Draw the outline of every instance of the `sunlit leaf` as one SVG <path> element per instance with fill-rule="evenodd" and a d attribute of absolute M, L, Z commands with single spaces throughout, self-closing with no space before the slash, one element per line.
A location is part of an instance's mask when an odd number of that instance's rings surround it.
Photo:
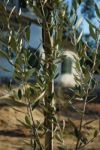
<path fill-rule="evenodd" d="M 11 18 L 14 11 L 16 7 L 17 6 L 14 6 L 11 11 L 9 15 L 9 21 L 10 19 Z"/>
<path fill-rule="evenodd" d="M 82 30 L 77 40 L 77 42 L 78 44 L 81 39 L 83 34 L 83 30 Z"/>
<path fill-rule="evenodd" d="M 77 22 L 75 26 L 76 31 L 80 26 L 82 24 L 83 18 L 84 17 L 80 17 L 80 18 Z"/>
<path fill-rule="evenodd" d="M 96 34 L 93 27 L 90 25 L 89 24 L 89 28 L 91 36 L 95 39 L 96 39 Z"/>
<path fill-rule="evenodd" d="M 62 143 L 63 141 L 60 135 L 58 134 L 56 134 L 55 137 L 58 141 Z"/>

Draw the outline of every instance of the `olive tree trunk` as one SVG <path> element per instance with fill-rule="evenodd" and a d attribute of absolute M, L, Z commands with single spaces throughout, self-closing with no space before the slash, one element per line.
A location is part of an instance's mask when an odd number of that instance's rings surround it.
<path fill-rule="evenodd" d="M 52 78 L 52 70 L 53 72 L 52 68 L 53 64 L 52 55 L 52 46 L 53 44 L 51 39 L 52 39 L 50 34 L 51 18 L 51 10 L 46 6 L 44 6 L 42 12 L 44 16 L 42 32 L 43 40 L 43 46 L 45 54 L 45 66 L 44 70 L 48 75 L 48 81 L 46 81 L 47 83 L 47 91 L 45 97 L 45 106 L 47 110 L 47 111 L 44 112 L 45 120 L 44 119 L 44 124 L 46 129 L 45 140 L 45 150 L 53 150 L 53 121 L 52 123 L 53 110 L 49 108 L 52 108 L 53 102 L 54 85 L 54 80 Z M 49 1 L 48 2 L 49 4 Z"/>

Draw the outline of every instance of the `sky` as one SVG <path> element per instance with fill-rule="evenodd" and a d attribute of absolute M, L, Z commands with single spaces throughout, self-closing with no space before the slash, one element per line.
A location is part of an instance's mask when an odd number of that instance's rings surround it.
<path fill-rule="evenodd" d="M 81 17 L 82 18 L 82 22 L 79 27 L 78 29 L 79 33 L 82 31 L 83 31 L 83 35 L 82 38 L 85 43 L 90 47 L 92 53 L 94 51 L 97 46 L 96 43 L 95 39 L 90 35 L 89 26 L 89 25 L 86 19 L 90 19 L 88 18 L 90 10 L 91 12 L 90 16 L 91 15 L 95 16 L 93 17 L 89 20 L 95 27 L 100 28 L 100 18 L 97 16 L 94 5 L 88 5 L 88 8 L 87 6 L 85 3 L 87 1 L 89 2 L 89 0 L 85 0 L 80 4 L 80 5 L 77 10 L 77 16 L 78 18 L 76 23 L 76 25 L 78 21 Z M 68 11 L 70 13 L 72 6 L 72 4 L 73 0 L 65 0 L 65 1 L 68 5 L 69 6 Z M 97 4 L 97 6 L 100 10 L 100 0 L 91 0 L 90 1 L 92 4 L 92 1 L 96 4 Z M 86 11 L 86 8 L 84 12 L 84 9 L 86 6 L 88 9 Z M 85 35 L 89 35 L 87 39 Z"/>
<path fill-rule="evenodd" d="M 88 17 L 86 13 L 84 13 L 86 12 L 82 13 L 82 9 L 83 9 L 85 5 L 83 1 L 79 7 L 78 6 L 77 12 L 78 20 L 82 15 L 83 19 L 82 23 L 80 27 L 82 30 L 83 28 L 83 33 L 85 34 L 89 34 L 89 26 L 86 20 L 87 16 Z M 92 22 L 96 27 L 100 28 L 100 18 L 98 18 L 94 10 L 94 14 L 95 16 L 92 20 Z M 66 2 L 69 6 L 69 12 L 70 12 L 72 4 L 72 1 L 74 0 L 65 0 Z M 95 3 L 97 3 L 99 9 L 100 7 L 100 0 L 94 0 Z M 93 12 L 93 9 L 92 10 Z"/>

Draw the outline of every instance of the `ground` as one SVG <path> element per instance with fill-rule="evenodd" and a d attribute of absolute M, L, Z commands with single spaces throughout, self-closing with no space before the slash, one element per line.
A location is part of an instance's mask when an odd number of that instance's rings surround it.
<path fill-rule="evenodd" d="M 4 149 L 11 150 L 31 150 L 30 146 L 26 144 L 26 141 L 30 139 L 30 133 L 29 129 L 25 128 L 19 121 L 19 120 L 24 121 L 25 119 L 25 115 L 27 112 L 27 110 L 25 106 L 14 106 L 12 107 L 4 104 L 0 102 L 0 150 L 6 150 Z M 78 114 L 70 108 L 68 109 L 65 108 L 67 107 L 61 106 L 59 112 L 57 112 L 59 119 L 62 125 L 62 120 L 65 120 L 66 122 L 66 126 L 64 131 L 65 145 L 67 145 L 68 149 L 69 150 L 74 150 L 73 147 L 75 143 L 75 137 L 72 136 L 72 132 L 71 128 L 67 125 L 68 118 L 67 116 L 69 116 L 69 118 L 73 120 L 77 127 L 79 124 L 80 118 Z M 94 133 L 95 127 L 98 131 L 100 127 L 99 122 L 100 106 L 100 104 L 94 103 L 89 103 L 91 104 L 87 105 L 87 115 L 86 115 L 84 123 L 93 119 L 97 119 L 94 122 L 84 127 L 84 131 L 88 131 L 87 132 L 90 138 L 90 132 L 92 135 L 92 130 Z M 86 150 L 100 150 L 100 135 L 98 135 L 99 136 L 84 149 Z M 35 110 L 33 115 L 34 115 L 35 120 L 39 120 L 43 121 L 43 114 L 42 114 L 40 109 L 36 109 L 38 110 Z M 5 88 L 1 88 L 0 92 L 0 96 L 4 95 L 6 92 L 7 91 L 3 89 Z M 77 105 L 79 108 L 83 108 L 82 103 L 77 103 Z M 57 144 L 56 142 L 55 147 Z M 56 149 L 57 148 L 53 149 L 56 150 Z"/>

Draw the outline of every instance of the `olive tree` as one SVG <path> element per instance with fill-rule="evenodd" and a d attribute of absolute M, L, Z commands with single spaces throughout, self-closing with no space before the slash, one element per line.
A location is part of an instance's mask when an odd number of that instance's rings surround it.
<path fill-rule="evenodd" d="M 24 27 L 21 14 L 21 10 L 19 10 L 19 14 L 14 14 L 15 10 L 15 6 L 9 14 L 7 11 L 7 5 L 0 5 L 1 10 L 4 12 L 3 19 L 3 23 L 8 33 L 5 39 L 1 38 L 1 40 L 9 50 L 6 54 L 3 50 L 0 50 L 0 54 L 7 58 L 9 62 L 14 68 L 14 72 L 13 77 L 16 82 L 22 86 L 18 88 L 17 98 L 22 99 L 23 96 L 27 105 L 27 114 L 25 117 L 25 123 L 21 122 L 26 126 L 31 129 L 31 143 L 32 149 L 37 150 L 35 149 L 43 150 L 41 149 L 49 150 L 53 150 L 55 137 L 62 145 L 57 148 L 64 150 L 63 134 L 63 130 L 60 126 L 59 121 L 56 116 L 57 109 L 55 103 L 56 96 L 55 91 L 55 86 L 54 81 L 57 75 L 56 72 L 56 64 L 57 60 L 60 61 L 64 58 L 63 57 L 61 49 L 66 46 L 73 45 L 73 50 L 79 57 L 76 61 L 76 68 L 79 75 L 80 73 L 80 77 L 74 76 L 77 84 L 74 88 L 70 89 L 73 93 L 73 96 L 63 101 L 68 104 L 76 110 L 81 118 L 79 128 L 75 124 L 72 120 L 68 119 L 70 125 L 74 130 L 73 134 L 76 138 L 75 150 L 83 148 L 97 136 L 98 132 L 99 131 L 95 130 L 93 139 L 89 139 L 83 134 L 82 130 L 84 125 L 83 122 L 85 114 L 86 108 L 87 103 L 89 103 L 89 96 L 95 87 L 94 73 L 98 67 L 97 60 L 99 44 L 98 38 L 100 30 L 97 28 L 87 19 L 87 21 L 90 27 L 90 33 L 92 37 L 96 40 L 96 46 L 95 51 L 91 52 L 91 57 L 88 56 L 88 51 L 92 50 L 82 41 L 83 33 L 78 31 L 78 29 L 82 22 L 81 18 L 77 21 L 77 9 L 82 1 L 73 1 L 71 16 L 68 13 L 68 5 L 62 0 L 43 0 L 38 0 L 34 6 L 32 1 L 28 0 L 27 3 L 28 7 L 32 8 L 33 12 L 37 15 L 37 19 L 32 22 L 42 27 L 42 43 L 45 57 L 44 58 L 39 54 L 37 52 L 39 49 L 39 47 L 36 49 L 36 53 L 32 53 L 30 47 L 23 46 L 23 37 L 28 43 L 30 38 L 30 30 L 29 21 Z M 35 122 L 34 117 L 32 111 L 39 106 L 41 108 L 44 115 L 44 122 Z M 83 105 L 83 109 L 79 110 L 74 107 L 75 99 L 82 99 Z M 13 23 L 13 16 L 15 15 L 18 22 L 18 26 L 16 28 Z M 87 61 L 92 62 L 92 68 L 86 63 Z M 44 145 L 41 141 L 41 135 L 45 140 Z M 96 11 L 99 15 L 99 10 L 96 5 Z M 68 40 L 68 39 L 70 39 L 70 45 Z M 32 82 L 29 80 L 32 79 Z M 92 122 L 86 123 L 88 124 Z"/>

